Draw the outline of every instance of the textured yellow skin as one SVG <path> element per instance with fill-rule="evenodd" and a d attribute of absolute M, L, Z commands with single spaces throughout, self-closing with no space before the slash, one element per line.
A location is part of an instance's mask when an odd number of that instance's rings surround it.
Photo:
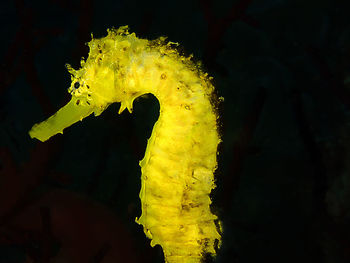
<path fill-rule="evenodd" d="M 89 42 L 90 52 L 87 60 L 82 62 L 82 68 L 76 71 L 68 65 L 68 69 L 72 76 L 72 83 L 69 91 L 72 95 L 71 101 L 54 115 L 44 122 L 34 125 L 29 133 L 31 137 L 44 141 L 58 133 L 62 133 L 63 129 L 93 113 L 97 116 L 111 103 L 121 102 L 120 113 L 126 108 L 131 112 L 134 99 L 143 94 L 152 93 L 160 102 L 160 116 L 154 127 L 148 143 L 144 158 L 140 161 L 142 185 L 140 195 L 142 206 L 142 215 L 135 221 L 142 225 L 146 236 L 151 239 L 151 246 L 162 245 L 166 262 L 201 262 L 205 253 L 216 255 L 215 248 L 220 245 L 221 238 L 216 225 L 217 217 L 211 213 L 210 207 L 211 201 L 209 195 L 214 186 L 214 174 L 217 164 L 217 147 L 220 141 L 217 129 L 217 115 L 215 109 L 214 87 L 210 84 L 210 79 L 191 59 L 180 55 L 173 47 L 176 43 L 166 42 L 162 37 L 152 41 L 137 38 L 134 33 L 129 34 L 126 26 L 118 29 L 108 30 L 108 35 L 100 39 L 93 39 Z M 75 88 L 76 82 L 80 82 L 79 88 Z"/>

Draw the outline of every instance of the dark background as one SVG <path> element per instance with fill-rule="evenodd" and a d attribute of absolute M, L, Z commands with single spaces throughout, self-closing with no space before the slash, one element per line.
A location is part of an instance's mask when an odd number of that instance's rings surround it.
<path fill-rule="evenodd" d="M 44 143 L 29 139 L 28 132 L 33 124 L 47 118 L 69 100 L 70 77 L 64 66 L 67 62 L 77 69 L 81 57 L 87 57 L 88 49 L 85 43 L 90 41 L 92 32 L 96 38 L 105 36 L 107 28 L 128 25 L 139 37 L 151 39 L 165 35 L 170 41 L 179 42 L 187 53 L 203 61 L 204 68 L 212 76 L 219 95 L 225 98 L 220 108 L 223 142 L 220 147 L 217 188 L 213 193 L 213 209 L 223 223 L 223 243 L 215 262 L 306 262 L 331 263 L 350 262 L 350 155 L 350 10 L 349 1 L 315 0 L 240 0 L 222 1 L 200 0 L 189 1 L 65 0 L 36 1 L 8 0 L 0 3 L 1 36 L 0 110 L 0 262 L 107 262 L 109 256 L 116 262 L 164 262 L 160 247 L 151 248 L 141 228 L 133 220 L 141 214 L 139 197 L 140 173 L 138 162 L 143 156 L 147 140 L 158 116 L 159 104 L 152 95 L 135 101 L 133 114 L 116 114 L 120 105 L 112 105 L 98 118 L 90 117 Z"/>

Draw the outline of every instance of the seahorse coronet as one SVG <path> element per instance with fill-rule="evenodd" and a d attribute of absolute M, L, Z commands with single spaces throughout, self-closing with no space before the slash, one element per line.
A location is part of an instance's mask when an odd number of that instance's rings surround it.
<path fill-rule="evenodd" d="M 139 38 L 134 33 L 130 33 L 127 26 L 107 30 L 107 36 L 100 38 L 94 38 L 87 44 L 90 50 L 87 59 L 82 59 L 80 69 L 73 69 L 68 63 L 66 67 L 71 76 L 71 84 L 68 90 L 72 97 L 68 103 L 47 120 L 33 126 L 29 133 L 31 137 L 44 141 L 71 125 L 93 113 L 97 117 L 111 104 L 117 102 L 121 103 L 118 113 L 122 113 L 126 109 L 131 113 L 133 109 L 133 103 L 136 98 L 145 94 L 151 93 L 159 100 L 160 110 L 159 118 L 155 124 L 148 142 L 144 157 L 139 163 L 141 170 L 141 190 L 139 196 L 141 200 L 142 215 L 134 220 L 143 226 L 145 235 L 151 239 L 151 246 L 160 245 L 164 253 L 165 261 L 170 263 L 183 262 L 201 262 L 205 253 L 215 256 L 221 241 L 222 225 L 211 211 L 210 206 L 212 202 L 209 195 L 215 187 L 214 173 L 217 168 L 217 148 L 221 140 L 218 131 L 218 121 L 217 104 L 223 100 L 215 95 L 211 77 L 201 69 L 201 63 L 193 63 L 192 56 L 185 56 L 177 51 L 178 43 L 167 41 L 166 37 L 150 40 Z"/>

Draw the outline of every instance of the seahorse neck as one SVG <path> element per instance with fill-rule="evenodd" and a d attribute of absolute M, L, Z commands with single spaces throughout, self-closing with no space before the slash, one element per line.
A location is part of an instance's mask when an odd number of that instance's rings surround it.
<path fill-rule="evenodd" d="M 205 93 L 205 89 L 201 85 L 208 85 L 197 80 L 192 83 L 181 81 L 169 82 L 160 85 L 153 94 L 154 94 L 159 101 L 160 107 L 160 115 L 154 127 L 148 143 L 144 159 L 140 163 L 141 167 L 147 165 L 150 157 L 153 155 L 157 155 L 161 154 L 163 158 L 170 159 L 177 162 L 181 162 L 183 168 L 192 167 L 198 165 L 203 166 L 210 171 L 215 170 L 217 164 L 216 159 L 217 146 L 220 141 L 217 129 L 217 118 L 210 101 L 210 97 Z"/>
<path fill-rule="evenodd" d="M 204 74 L 192 63 L 179 59 L 179 57 L 163 56 L 156 52 L 148 52 L 139 57 L 139 59 L 134 61 L 130 67 L 128 80 L 140 89 L 134 92 L 138 94 L 151 93 L 158 99 L 160 106 L 160 114 L 159 119 L 153 129 L 152 137 L 156 137 L 153 133 L 157 133 L 167 137 L 169 141 L 181 140 L 182 150 L 187 151 L 195 151 L 195 154 L 199 154 L 199 148 L 202 152 L 203 149 L 212 153 L 216 153 L 219 138 L 217 132 L 217 117 L 211 102 L 212 94 L 214 89 L 210 82 L 208 77 Z M 177 150 L 181 155 L 180 146 L 175 146 L 167 150 L 170 152 Z M 204 131 L 206 136 L 202 135 Z"/>

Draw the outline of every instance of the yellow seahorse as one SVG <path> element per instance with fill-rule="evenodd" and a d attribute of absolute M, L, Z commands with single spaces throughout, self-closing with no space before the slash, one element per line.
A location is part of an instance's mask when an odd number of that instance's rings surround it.
<path fill-rule="evenodd" d="M 31 137 L 44 141 L 58 133 L 63 133 L 63 129 L 91 114 L 100 115 L 107 106 L 115 102 L 121 102 L 119 113 L 127 108 L 131 114 L 134 99 L 146 93 L 152 93 L 160 102 L 160 116 L 153 129 L 152 134 L 148 142 L 144 158 L 140 161 L 142 186 L 139 194 L 142 206 L 142 215 L 135 221 L 142 225 L 146 236 L 151 239 L 151 246 L 160 245 L 164 253 L 165 261 L 170 263 L 181 262 L 201 262 L 205 253 L 216 256 L 216 249 L 221 244 L 220 227 L 217 217 L 210 210 L 211 201 L 209 195 L 215 186 L 213 174 L 217 166 L 217 147 L 220 142 L 218 131 L 216 107 L 218 100 L 214 94 L 214 89 L 207 74 L 200 69 L 200 65 L 193 62 L 191 58 L 180 55 L 176 49 L 177 43 L 167 42 L 165 36 L 151 41 L 135 37 L 135 33 L 129 33 L 127 25 L 116 29 L 110 29 L 106 37 L 99 39 L 92 39 L 88 44 L 90 49 L 88 59 L 81 61 L 81 69 L 75 71 L 70 65 L 66 65 L 71 75 L 72 83 L 68 90 L 72 96 L 71 101 L 47 120 L 33 126 L 29 133 Z"/>

